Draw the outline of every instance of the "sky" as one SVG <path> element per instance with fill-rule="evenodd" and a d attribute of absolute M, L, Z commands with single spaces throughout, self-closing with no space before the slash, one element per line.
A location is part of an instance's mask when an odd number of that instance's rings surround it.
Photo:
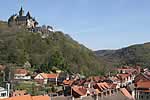
<path fill-rule="evenodd" d="M 30 11 L 31 15 L 35 17 L 37 21 L 39 21 L 40 25 L 44 25 L 42 24 L 53 26 L 55 30 L 62 31 L 67 34 L 68 34 L 75 40 L 89 48 L 93 50 L 112 49 L 116 49 L 124 47 L 135 44 L 139 44 L 147 42 L 150 42 L 150 0 L 1 0 L 0 5 L 0 20 L 6 20 L 13 14 L 17 13 L 22 5 L 25 11 L 25 12 Z"/>

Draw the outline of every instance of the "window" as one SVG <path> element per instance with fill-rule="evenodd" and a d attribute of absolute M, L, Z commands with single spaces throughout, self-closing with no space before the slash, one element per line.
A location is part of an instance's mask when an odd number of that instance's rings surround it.
<path fill-rule="evenodd" d="M 149 99 L 149 96 L 145 97 L 147 98 L 147 100 Z"/>
<path fill-rule="evenodd" d="M 143 99 L 143 96 L 141 96 L 141 99 Z"/>
<path fill-rule="evenodd" d="M 1 93 L 1 96 L 4 97 L 6 96 L 6 93 Z"/>
<path fill-rule="evenodd" d="M 147 95 L 150 93 L 146 92 L 144 93 Z"/>

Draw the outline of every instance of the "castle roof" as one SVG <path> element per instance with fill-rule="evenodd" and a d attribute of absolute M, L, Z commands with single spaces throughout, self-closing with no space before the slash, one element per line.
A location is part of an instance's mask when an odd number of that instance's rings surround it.
<path fill-rule="evenodd" d="M 20 12 L 19 10 L 19 15 L 22 16 L 23 16 L 24 12 L 23 8 L 21 6 Z"/>
<path fill-rule="evenodd" d="M 17 19 L 17 21 L 26 21 L 28 19 L 27 16 L 18 16 Z"/>
<path fill-rule="evenodd" d="M 30 20 L 32 18 L 29 11 L 28 11 L 26 15 Z"/>

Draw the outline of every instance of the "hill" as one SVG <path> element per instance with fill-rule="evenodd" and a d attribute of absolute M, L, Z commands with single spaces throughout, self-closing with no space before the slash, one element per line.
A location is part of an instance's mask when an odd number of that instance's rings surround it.
<path fill-rule="evenodd" d="M 103 59 L 108 63 L 112 65 L 123 65 L 121 64 L 130 65 L 138 65 L 145 66 L 150 68 L 149 66 L 150 64 L 150 44 L 149 42 L 147 43 L 134 45 L 124 48 L 116 50 L 103 50 L 95 51 L 96 55 Z"/>
<path fill-rule="evenodd" d="M 44 38 L 43 39 L 39 33 L 32 33 L 23 29 L 16 27 L 11 27 L 13 28 L 8 27 L 7 22 L 2 22 L 1 20 L 0 25 L 0 64 L 14 64 L 18 66 L 23 66 L 23 64 L 27 61 L 29 61 L 32 67 L 38 70 L 46 72 L 50 72 L 53 68 L 57 68 L 62 70 L 64 71 L 78 73 L 76 72 L 86 75 L 91 75 L 104 73 L 105 72 L 101 70 L 105 67 L 101 67 L 102 64 L 100 59 L 96 56 L 94 52 L 84 46 L 76 41 L 73 40 L 69 35 L 65 34 L 62 32 L 51 32 L 48 37 Z"/>

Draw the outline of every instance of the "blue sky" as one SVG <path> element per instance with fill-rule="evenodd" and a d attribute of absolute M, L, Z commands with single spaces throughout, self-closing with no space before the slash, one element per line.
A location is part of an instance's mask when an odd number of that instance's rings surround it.
<path fill-rule="evenodd" d="M 70 35 L 71 36 L 80 43 L 83 44 L 89 48 L 93 50 L 106 49 L 115 49 L 128 46 L 129 45 L 142 43 L 150 41 L 150 0 L 1 0 L 0 7 L 0 20 L 7 20 L 10 15 L 17 13 L 20 10 L 21 4 L 26 12 L 29 10 L 34 17 L 39 21 L 41 25 L 44 24 L 50 25 L 54 27 L 55 29 L 60 30 Z"/>

